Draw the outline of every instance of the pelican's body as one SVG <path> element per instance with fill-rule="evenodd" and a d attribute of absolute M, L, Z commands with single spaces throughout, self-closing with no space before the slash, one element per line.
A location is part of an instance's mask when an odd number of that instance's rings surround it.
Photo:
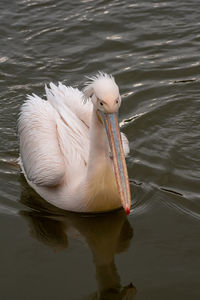
<path fill-rule="evenodd" d="M 60 208 L 71 211 L 84 212 L 101 212 L 115 209 L 121 206 L 121 199 L 118 181 L 113 163 L 114 155 L 111 158 L 110 148 L 105 128 L 101 114 L 103 113 L 99 107 L 99 99 L 95 102 L 93 93 L 101 93 L 100 88 L 103 84 L 102 96 L 109 101 L 109 109 L 118 110 L 118 101 L 112 99 L 119 99 L 119 92 L 113 77 L 101 73 L 94 77 L 83 93 L 77 89 L 60 84 L 57 86 L 50 84 L 50 88 L 46 88 L 47 100 L 44 100 L 35 95 L 29 97 L 22 107 L 18 125 L 20 142 L 20 164 L 27 181 L 31 187 L 47 201 Z M 123 148 L 126 155 L 129 151 L 128 140 L 122 135 Z M 84 96 L 88 98 L 93 97 L 87 101 L 83 101 Z M 112 116 L 112 112 L 106 111 L 106 115 Z M 107 104 L 103 100 L 104 106 L 108 109 Z"/>

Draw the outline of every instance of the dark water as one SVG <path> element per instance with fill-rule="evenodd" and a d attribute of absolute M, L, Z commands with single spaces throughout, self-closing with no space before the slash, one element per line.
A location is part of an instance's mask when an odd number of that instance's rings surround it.
<path fill-rule="evenodd" d="M 15 299 L 60 299 L 200 299 L 200 242 L 199 238 L 200 220 L 200 99 L 200 13 L 198 0 L 184 1 L 63 1 L 2 0 L 0 4 L 0 36 L 1 40 L 0 55 L 0 207 L 0 299 L 6 300 Z M 18 146 L 16 124 L 20 106 L 23 102 L 26 94 L 36 93 L 43 96 L 45 83 L 62 81 L 71 85 L 83 86 L 84 76 L 95 74 L 99 69 L 114 75 L 121 91 L 123 102 L 120 113 L 121 124 L 130 141 L 131 153 L 127 160 L 132 190 L 132 212 L 127 219 L 122 211 L 96 217 L 72 214 L 64 214 L 41 202 L 38 196 L 29 188 L 14 161 L 18 156 Z"/>

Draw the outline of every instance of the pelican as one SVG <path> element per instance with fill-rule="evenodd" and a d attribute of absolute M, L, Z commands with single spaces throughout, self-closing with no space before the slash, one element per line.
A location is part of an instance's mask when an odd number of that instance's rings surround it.
<path fill-rule="evenodd" d="M 19 162 L 23 173 L 29 185 L 44 199 L 55 206 L 68 211 L 94 213 L 114 210 L 122 206 L 128 215 L 130 211 L 131 199 L 129 181 L 125 157 L 129 152 L 129 144 L 125 135 L 120 133 L 117 114 L 121 103 L 121 98 L 118 87 L 113 76 L 100 72 L 95 76 L 91 77 L 82 91 L 77 88 L 68 87 L 59 82 L 58 87 L 51 82 L 49 87 L 45 86 L 46 101 L 34 94 L 29 96 L 21 108 L 18 125 L 20 148 L 20 155 Z"/>

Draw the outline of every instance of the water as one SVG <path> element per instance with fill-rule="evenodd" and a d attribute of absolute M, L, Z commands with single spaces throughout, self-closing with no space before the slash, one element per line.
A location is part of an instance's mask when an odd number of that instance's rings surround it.
<path fill-rule="evenodd" d="M 60 1 L 18 0 L 9 2 L 2 0 L 0 4 L 1 43 L 0 56 L 0 135 L 1 139 L 0 148 L 0 238 L 1 242 L 0 298 L 5 300 L 16 299 L 179 299 L 199 299 L 200 295 L 199 287 L 200 265 L 199 252 L 200 248 L 199 235 L 200 207 L 199 187 L 200 169 L 200 100 L 200 65 L 199 56 L 200 34 L 200 21 L 199 4 L 198 0 L 184 1 Z M 45 83 L 61 81 L 71 85 L 83 86 L 85 75 L 93 75 L 99 70 L 112 73 L 115 77 L 123 97 L 123 104 L 120 111 L 120 120 L 122 128 L 130 141 L 131 153 L 127 160 L 132 190 L 132 206 L 131 215 L 127 218 L 120 212 L 97 216 L 88 216 L 72 214 L 64 214 L 43 202 L 27 185 L 15 162 L 18 156 L 18 145 L 16 125 L 20 106 L 23 102 L 26 94 L 36 93 L 43 96 Z"/>

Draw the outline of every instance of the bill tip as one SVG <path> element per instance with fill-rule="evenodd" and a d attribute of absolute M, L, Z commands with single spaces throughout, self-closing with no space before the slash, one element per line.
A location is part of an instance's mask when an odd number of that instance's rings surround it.
<path fill-rule="evenodd" d="M 125 209 L 126 215 L 129 215 L 130 211 L 130 208 L 127 208 Z"/>

